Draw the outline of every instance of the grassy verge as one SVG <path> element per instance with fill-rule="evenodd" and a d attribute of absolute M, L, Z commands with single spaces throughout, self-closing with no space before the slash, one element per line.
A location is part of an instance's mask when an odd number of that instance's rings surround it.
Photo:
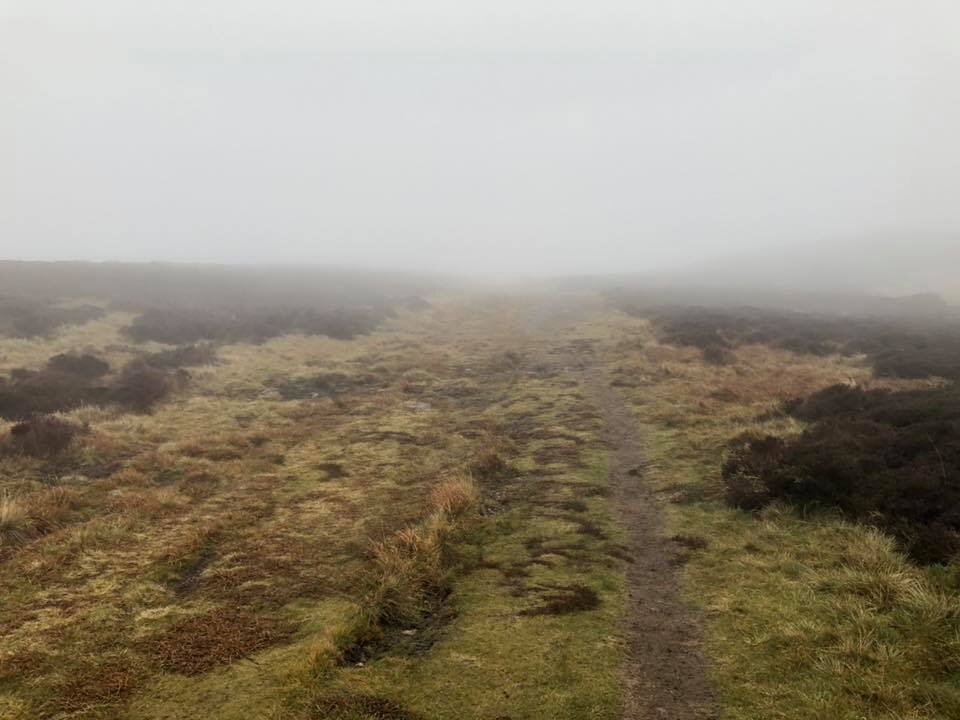
<path fill-rule="evenodd" d="M 772 412 L 780 401 L 852 379 L 866 386 L 882 384 L 856 362 L 835 357 L 818 358 L 753 346 L 741 347 L 729 366 L 706 365 L 697 351 L 660 345 L 644 323 L 611 316 L 606 322 L 619 344 L 610 359 L 615 382 L 637 409 L 648 442 L 653 477 L 668 500 L 671 531 L 704 540 L 689 554 L 684 576 L 690 598 L 708 612 L 708 648 L 725 718 L 951 718 L 960 716 L 960 599 L 940 582 L 944 568 L 922 569 L 908 562 L 891 539 L 868 527 L 843 522 L 838 516 L 775 504 L 757 516 L 729 508 L 722 501 L 719 473 L 725 443 L 746 430 L 789 436 L 802 428 L 797 422 Z"/>
<path fill-rule="evenodd" d="M 330 633 L 312 666 L 296 683 L 286 704 L 276 710 L 274 717 L 336 719 L 502 717 L 616 718 L 619 711 L 623 577 L 617 529 L 612 525 L 606 495 L 605 454 L 598 444 L 591 409 L 570 389 L 571 379 L 558 376 L 524 382 L 522 393 L 514 393 L 487 411 L 488 421 L 496 425 L 501 447 L 483 450 L 469 462 L 479 492 L 475 505 L 448 498 L 472 496 L 472 492 L 448 492 L 442 487 L 432 495 L 435 507 L 419 525 L 404 530 L 374 548 L 367 580 L 372 582 L 354 622 Z M 464 508 L 452 516 L 449 506 Z"/>

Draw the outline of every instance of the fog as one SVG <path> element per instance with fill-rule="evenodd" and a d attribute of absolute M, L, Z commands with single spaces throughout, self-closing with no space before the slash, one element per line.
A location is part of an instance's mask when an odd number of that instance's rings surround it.
<path fill-rule="evenodd" d="M 678 2 L 502 0 L 439 2 L 181 0 L 149 4 L 115 0 L 0 0 L 0 258 L 285 263 L 480 273 L 711 273 L 710 267 L 734 268 L 749 279 L 751 258 L 808 258 L 801 276 L 841 256 L 836 282 L 851 285 L 869 264 L 874 286 L 916 289 L 948 282 L 943 256 L 960 245 L 960 140 L 960 5 L 948 0 L 682 0 Z M 896 282 L 904 258 L 917 258 L 909 284 Z M 882 244 L 879 262 L 859 263 Z"/>

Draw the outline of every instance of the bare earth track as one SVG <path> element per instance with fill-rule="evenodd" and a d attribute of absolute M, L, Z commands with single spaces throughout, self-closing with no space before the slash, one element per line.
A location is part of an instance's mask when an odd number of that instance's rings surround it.
<path fill-rule="evenodd" d="M 639 422 L 592 351 L 575 354 L 563 358 L 563 365 L 579 369 L 581 384 L 603 418 L 608 449 L 608 470 L 615 517 L 625 532 L 628 551 L 626 626 L 627 657 L 623 673 L 623 720 L 712 720 L 719 717 L 715 695 L 707 679 L 707 666 L 702 649 L 702 623 L 698 612 L 680 597 L 676 570 L 682 563 L 677 543 L 665 536 L 659 499 L 646 478 L 647 463 L 638 433 Z M 554 302 L 527 310 L 527 329 L 544 337 L 555 337 L 562 329 L 582 318 L 586 306 L 575 302 L 567 305 Z"/>
<path fill-rule="evenodd" d="M 670 719 L 678 720 L 718 718 L 713 694 L 706 680 L 706 666 L 701 649 L 699 619 L 696 612 L 680 599 L 675 574 L 680 561 L 676 544 L 663 535 L 658 499 L 644 477 L 645 461 L 633 413 L 600 368 L 593 367 L 585 371 L 585 384 L 605 421 L 609 445 L 609 477 L 617 518 L 626 532 L 626 541 L 632 561 L 627 568 L 628 593 L 627 604 L 627 662 L 624 674 L 624 720 Z"/>

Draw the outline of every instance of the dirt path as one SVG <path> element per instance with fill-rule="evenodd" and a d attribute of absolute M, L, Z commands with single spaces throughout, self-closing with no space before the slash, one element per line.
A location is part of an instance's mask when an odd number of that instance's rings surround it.
<path fill-rule="evenodd" d="M 566 356 L 560 351 L 563 366 L 580 371 L 583 386 L 603 416 L 609 448 L 609 479 L 616 518 L 626 532 L 626 541 L 632 561 L 627 567 L 628 594 L 626 612 L 627 657 L 624 672 L 624 699 L 623 720 L 709 720 L 719 717 L 715 697 L 706 679 L 706 664 L 701 649 L 701 624 L 698 612 L 680 599 L 677 576 L 681 561 L 678 544 L 664 536 L 661 502 L 645 477 L 646 462 L 634 412 L 614 386 L 591 350 Z M 525 319 L 528 331 L 546 339 L 567 328 L 598 302 L 579 297 L 556 297 L 528 308 Z"/>
<path fill-rule="evenodd" d="M 610 480 L 617 517 L 627 534 L 626 541 L 633 561 L 628 567 L 627 641 L 628 645 L 625 684 L 624 720 L 679 720 L 717 718 L 714 698 L 706 680 L 706 666 L 701 651 L 699 618 L 694 610 L 679 599 L 676 570 L 680 563 L 676 543 L 663 536 L 661 512 L 656 495 L 644 478 L 645 458 L 637 432 L 638 424 L 632 411 L 600 368 L 585 369 L 585 384 L 601 412 L 606 424 L 610 446 L 609 465 Z"/>

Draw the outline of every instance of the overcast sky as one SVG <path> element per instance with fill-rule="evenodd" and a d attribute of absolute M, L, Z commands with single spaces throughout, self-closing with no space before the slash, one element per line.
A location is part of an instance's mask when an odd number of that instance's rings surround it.
<path fill-rule="evenodd" d="M 163 0 L 0 0 L 0 258 L 306 262 L 448 270 L 641 271 L 757 248 L 895 232 L 951 233 L 960 229 L 960 4 L 955 0 L 592 0 L 377 1 L 373 0 Z"/>

